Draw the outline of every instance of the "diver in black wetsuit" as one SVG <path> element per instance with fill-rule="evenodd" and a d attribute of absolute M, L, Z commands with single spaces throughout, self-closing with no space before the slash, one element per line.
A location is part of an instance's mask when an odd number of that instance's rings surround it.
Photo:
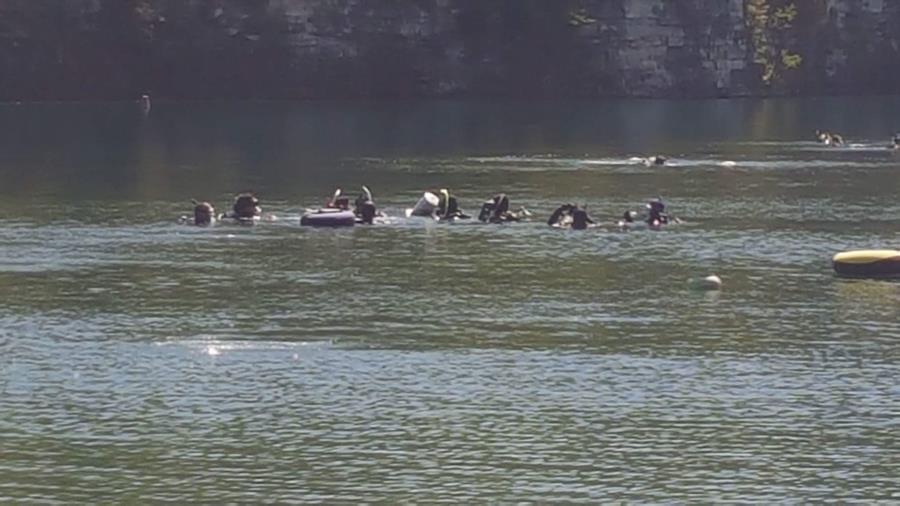
<path fill-rule="evenodd" d="M 586 211 L 583 209 L 577 207 L 571 212 L 572 218 L 572 223 L 571 228 L 575 230 L 583 230 L 588 228 L 588 226 L 594 224 L 593 220 L 591 220 Z"/>
<path fill-rule="evenodd" d="M 648 202 L 649 213 L 647 219 L 647 223 L 651 225 L 659 225 L 668 223 L 668 218 L 664 211 L 665 211 L 665 206 L 661 200 L 658 199 Z"/>
<path fill-rule="evenodd" d="M 617 226 L 624 231 L 630 230 L 634 226 L 635 220 L 637 216 L 637 212 L 633 211 L 625 211 L 623 214 L 621 219 L 617 222 Z"/>
<path fill-rule="evenodd" d="M 555 226 L 559 227 L 564 226 L 571 217 L 571 213 L 577 206 L 570 203 L 566 203 L 554 210 L 547 222 L 548 226 Z"/>
<path fill-rule="evenodd" d="M 262 212 L 259 206 L 260 201 L 256 195 L 251 192 L 244 192 L 236 196 L 231 212 L 221 216 L 224 218 L 229 218 L 241 221 L 246 221 L 255 219 L 260 217 Z"/>
<path fill-rule="evenodd" d="M 658 166 L 662 166 L 666 164 L 667 158 L 663 156 L 659 155 L 655 155 L 646 159 L 645 160 L 645 165 L 652 166 L 650 165 Z"/>
<path fill-rule="evenodd" d="M 443 220 L 447 220 L 456 218 L 461 219 L 468 219 L 469 217 L 460 208 L 457 199 L 449 193 L 448 189 L 441 189 L 439 193 L 439 202 L 437 212 L 438 219 Z"/>
<path fill-rule="evenodd" d="M 657 227 L 662 225 L 666 225 L 670 223 L 676 223 L 680 222 L 677 218 L 671 217 L 665 212 L 665 205 L 660 197 L 650 201 L 647 205 L 649 211 L 646 220 L 647 224 L 653 227 Z"/>
<path fill-rule="evenodd" d="M 209 202 L 199 202 L 195 200 L 192 200 L 194 207 L 194 225 L 201 226 L 211 225 L 215 220 L 215 209 Z"/>
<path fill-rule="evenodd" d="M 357 217 L 359 222 L 365 224 L 372 224 L 374 219 L 378 213 L 370 190 L 366 186 L 362 186 L 362 193 L 357 198 L 354 203 L 354 213 Z"/>
<path fill-rule="evenodd" d="M 484 202 L 478 217 L 479 221 L 497 224 L 501 223 L 519 221 L 526 219 L 532 214 L 524 208 L 521 208 L 517 211 L 510 211 L 509 199 L 505 193 L 495 194 L 491 199 Z"/>
<path fill-rule="evenodd" d="M 826 145 L 835 146 L 839 146 L 844 144 L 844 138 L 839 134 L 833 133 L 826 131 L 823 132 L 818 130 L 817 129 L 815 133 L 818 141 Z"/>
<path fill-rule="evenodd" d="M 334 193 L 332 197 L 326 202 L 325 207 L 327 209 L 336 209 L 340 210 L 345 211 L 350 209 L 350 204 L 349 197 L 343 195 L 341 188 L 337 188 Z"/>
<path fill-rule="evenodd" d="M 900 149 L 900 133 L 896 133 L 898 134 L 895 134 L 892 140 L 892 145 L 891 143 L 890 149 L 892 149 L 896 150 Z"/>
<path fill-rule="evenodd" d="M 505 194 L 501 193 L 484 202 L 478 217 L 478 220 L 484 222 L 499 223 L 505 221 L 504 216 L 508 213 L 509 207 L 509 199 Z"/>
<path fill-rule="evenodd" d="M 563 227 L 569 226 L 573 229 L 578 230 L 582 230 L 587 228 L 594 223 L 585 210 L 574 204 L 568 203 L 561 206 L 554 211 L 548 221 L 548 226 Z"/>

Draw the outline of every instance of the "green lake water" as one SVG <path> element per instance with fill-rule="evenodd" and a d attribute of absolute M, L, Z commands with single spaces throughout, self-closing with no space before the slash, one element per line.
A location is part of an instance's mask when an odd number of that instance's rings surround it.
<path fill-rule="evenodd" d="M 0 105 L 0 501 L 79 502 L 516 502 L 900 501 L 900 283 L 838 279 L 829 262 L 841 250 L 900 247 L 900 155 L 885 148 L 900 124 L 900 98 L 879 98 L 690 101 L 464 102 L 155 103 L 145 118 L 134 104 L 58 104 Z M 425 189 L 450 188 L 471 215 L 496 191 L 536 213 L 534 222 L 507 225 L 445 224 L 401 217 Z M 320 206 L 338 185 L 354 196 L 365 183 L 390 220 L 379 226 L 319 231 L 298 226 L 305 208 Z M 178 224 L 196 197 L 226 211 L 235 192 L 253 189 L 275 221 L 201 228 Z M 659 232 L 615 230 L 617 216 L 659 195 L 685 223 Z M 584 204 L 602 227 L 582 232 L 551 229 L 543 220 L 566 200 Z M 725 281 L 720 292 L 692 292 L 687 281 L 715 272 Z M 812 141 L 815 128 L 841 131 L 849 144 L 831 149 Z M 671 158 L 666 167 L 647 167 L 633 159 L 658 153 Z"/>

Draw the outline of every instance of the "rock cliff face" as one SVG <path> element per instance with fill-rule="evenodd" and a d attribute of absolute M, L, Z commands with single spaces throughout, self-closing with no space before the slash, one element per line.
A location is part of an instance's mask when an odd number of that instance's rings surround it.
<path fill-rule="evenodd" d="M 729 96 L 755 94 L 896 92 L 900 86 L 900 2 L 871 0 L 63 0 L 58 2 L 0 1 L 0 99 L 127 98 L 145 92 L 178 98 L 428 96 L 540 96 L 544 97 L 647 96 Z M 783 25 L 755 25 L 794 3 L 796 14 Z M 774 55 L 775 79 L 765 82 L 759 54 Z M 798 54 L 800 61 L 787 66 L 781 61 L 785 55 Z M 764 5 L 766 18 L 747 13 Z M 766 53 L 759 50 L 761 42 L 771 44 Z"/>

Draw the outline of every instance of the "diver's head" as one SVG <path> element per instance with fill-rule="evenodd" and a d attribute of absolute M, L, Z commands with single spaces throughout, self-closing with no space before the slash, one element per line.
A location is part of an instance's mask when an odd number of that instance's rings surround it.
<path fill-rule="evenodd" d="M 667 159 L 664 157 L 659 155 L 655 155 L 652 159 L 653 164 L 656 165 L 663 165 L 666 163 Z"/>
<path fill-rule="evenodd" d="M 261 210 L 259 207 L 259 199 L 251 192 L 245 192 L 236 196 L 233 207 L 234 215 L 239 218 L 252 218 L 261 214 Z"/>
<path fill-rule="evenodd" d="M 337 209 L 344 210 L 350 210 L 350 201 L 349 197 L 344 196 L 340 196 L 332 201 L 332 207 Z"/>
<path fill-rule="evenodd" d="M 201 202 L 193 201 L 194 205 L 194 225 L 207 225 L 211 224 L 215 216 L 215 210 L 213 206 L 207 202 Z"/>
<path fill-rule="evenodd" d="M 636 213 L 633 211 L 625 211 L 623 215 L 623 221 L 627 223 L 633 223 Z"/>

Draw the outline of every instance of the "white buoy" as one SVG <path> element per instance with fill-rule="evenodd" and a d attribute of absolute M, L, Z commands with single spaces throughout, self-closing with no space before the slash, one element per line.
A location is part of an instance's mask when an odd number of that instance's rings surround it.
<path fill-rule="evenodd" d="M 697 278 L 691 281 L 691 285 L 696 289 L 701 290 L 717 290 L 721 289 L 722 285 L 722 281 L 720 277 L 716 275 L 710 275 L 703 278 Z"/>

